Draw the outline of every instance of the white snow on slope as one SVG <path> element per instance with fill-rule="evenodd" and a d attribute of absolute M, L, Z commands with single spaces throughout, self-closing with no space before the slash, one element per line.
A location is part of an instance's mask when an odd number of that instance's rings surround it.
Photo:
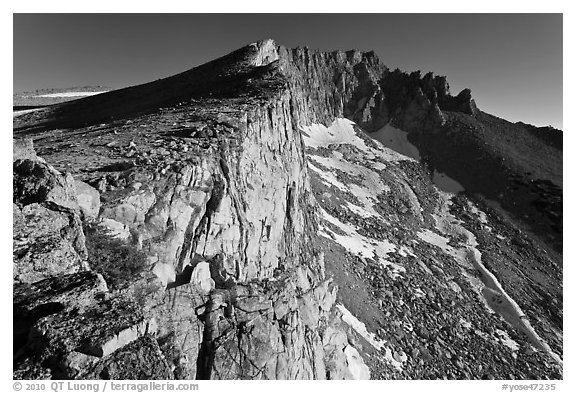
<path fill-rule="evenodd" d="M 383 219 L 373 207 L 378 201 L 375 197 L 384 192 L 390 192 L 390 188 L 384 183 L 388 176 L 381 177 L 378 171 L 386 168 L 395 161 L 409 159 L 384 147 L 375 148 L 360 137 L 352 122 L 344 119 L 338 119 L 328 127 L 316 124 L 302 129 L 310 170 L 317 174 L 324 183 L 356 196 L 357 202 L 346 201 L 340 206 L 362 217 Z M 436 221 L 436 230 L 423 229 L 417 233 L 419 240 L 438 247 L 446 254 L 452 256 L 461 266 L 462 272 L 481 299 L 489 312 L 495 312 L 528 336 L 533 344 L 544 351 L 561 364 L 561 360 L 536 333 L 518 305 L 504 290 L 494 275 L 486 269 L 482 262 L 476 239 L 449 211 L 451 193 L 440 192 L 443 203 L 441 208 L 433 215 Z M 404 257 L 411 253 L 407 248 L 402 249 L 387 241 L 377 241 L 361 235 L 355 225 L 343 222 L 323 209 L 319 209 L 325 225 L 320 224 L 320 235 L 331 238 L 352 253 L 364 258 L 373 258 L 386 265 L 391 265 L 396 277 L 405 272 L 404 267 L 386 261 L 387 254 L 395 251 Z M 338 305 L 344 315 L 343 319 L 349 324 L 375 348 L 385 350 L 387 359 L 400 369 L 401 363 L 396 362 L 383 340 L 377 340 L 376 336 L 366 330 L 366 326 L 355 318 L 343 305 Z M 400 130 L 389 128 L 381 130 L 409 154 L 415 158 L 420 157 L 417 149 L 407 141 L 406 136 Z M 498 330 L 495 335 L 480 332 L 485 339 L 494 341 L 509 348 L 516 354 L 519 345 L 503 330 Z M 443 174 L 435 173 L 434 182 L 441 188 L 453 193 L 463 190 L 461 185 Z M 483 223 L 487 223 L 485 214 L 477 209 L 473 211 Z M 459 244 L 453 246 L 452 239 L 458 240 Z M 413 205 L 420 207 L 416 198 Z M 355 361 L 352 355 L 350 361 Z"/>
<path fill-rule="evenodd" d="M 479 219 L 482 224 L 487 224 L 488 222 L 486 213 L 477 208 L 471 201 L 467 201 L 468 206 L 472 212 L 473 214 L 477 215 Z"/>
<path fill-rule="evenodd" d="M 302 127 L 302 133 L 305 145 L 311 148 L 327 147 L 333 144 L 339 145 L 344 144 L 348 144 L 356 147 L 363 151 L 368 160 L 375 160 L 379 162 L 387 161 L 392 162 L 406 160 L 413 160 L 413 159 L 402 155 L 393 150 L 388 148 L 375 140 L 372 141 L 381 146 L 380 149 L 375 149 L 367 145 L 362 138 L 358 136 L 354 128 L 355 123 L 347 119 L 338 118 L 328 127 L 321 124 L 315 124 L 308 126 Z"/>
<path fill-rule="evenodd" d="M 370 370 L 368 366 L 364 362 L 361 356 L 357 350 L 351 345 L 347 345 L 344 349 L 344 353 L 346 357 L 349 371 L 352 375 L 354 380 L 370 380 Z"/>
<path fill-rule="evenodd" d="M 390 188 L 382 182 L 378 173 L 367 168 L 360 163 L 352 163 L 345 159 L 340 152 L 334 151 L 329 158 L 310 154 L 309 159 L 328 169 L 324 172 L 312 164 L 313 168 L 321 177 L 337 187 L 342 191 L 349 191 L 360 200 L 362 207 L 366 210 L 366 214 L 378 217 L 379 216 L 373 206 L 377 202 L 376 195 L 390 191 Z M 352 183 L 345 185 L 338 180 L 335 174 L 338 170 L 353 177 L 360 184 Z"/>
<path fill-rule="evenodd" d="M 379 220 L 385 222 L 385 218 L 376 211 L 374 206 L 378 201 L 376 197 L 380 194 L 390 192 L 390 188 L 382 179 L 378 171 L 387 168 L 388 162 L 408 159 L 374 141 L 378 148 L 369 147 L 357 134 L 362 131 L 354 129 L 354 123 L 346 119 L 336 119 L 329 128 L 322 125 L 314 125 L 303 128 L 303 137 L 307 148 L 308 166 L 311 171 L 317 174 L 322 182 L 329 186 L 333 186 L 343 192 L 352 194 L 358 201 L 353 203 L 345 200 L 341 207 L 363 218 L 375 217 Z M 337 242 L 350 252 L 363 258 L 372 258 L 392 267 L 396 276 L 405 271 L 404 267 L 390 262 L 386 260 L 386 254 L 397 251 L 403 257 L 410 255 L 411 251 L 405 247 L 399 249 L 393 244 L 386 240 L 377 240 L 361 235 L 355 225 L 343 222 L 330 214 L 325 210 L 321 209 L 321 217 L 326 221 L 340 230 L 333 230 L 327 225 L 320 225 L 320 234 Z M 337 150 L 319 153 L 315 148 L 349 144 L 350 148 L 342 146 Z M 345 185 L 344 179 L 350 179 Z"/>
<path fill-rule="evenodd" d="M 420 154 L 418 148 L 408 140 L 408 133 L 404 131 L 392 126 L 388 122 L 385 126 L 378 130 L 369 134 L 373 138 L 379 141 L 383 144 L 404 155 L 415 159 L 416 160 L 420 160 Z"/>
<path fill-rule="evenodd" d="M 348 201 L 344 201 L 346 202 L 346 206 L 349 210 L 358 215 L 365 218 L 368 218 L 372 216 L 372 214 L 367 212 L 366 210 Z"/>
<path fill-rule="evenodd" d="M 328 127 L 321 124 L 314 124 L 309 126 L 303 127 L 303 132 L 304 142 L 306 146 L 315 148 L 320 147 L 326 147 L 332 144 L 351 144 L 363 150 L 367 150 L 370 148 L 357 136 L 353 127 L 354 123 L 347 119 L 337 119 Z"/>
<path fill-rule="evenodd" d="M 448 237 L 455 236 L 463 240 L 465 244 L 457 248 L 448 245 L 448 238 L 427 230 L 418 232 L 418 237 L 422 240 L 440 248 L 446 253 L 452 256 L 463 267 L 462 274 L 468 278 L 473 288 L 479 293 L 480 297 L 491 310 L 499 315 L 511 325 L 526 335 L 532 344 L 545 352 L 560 365 L 564 364 L 559 355 L 553 352 L 548 343 L 541 338 L 531 325 L 523 311 L 515 301 L 504 289 L 495 275 L 486 268 L 482 261 L 482 253 L 476 248 L 478 244 L 474 235 L 461 225 L 461 221 L 455 218 L 449 211 L 452 196 L 448 193 L 440 192 L 443 204 L 434 216 L 437 229 Z M 501 337 L 499 341 L 509 347 L 513 346 L 510 340 Z M 472 277 L 466 270 L 476 270 L 482 278 Z"/>
<path fill-rule="evenodd" d="M 386 341 L 379 339 L 375 334 L 368 331 L 365 324 L 359 320 L 342 304 L 335 305 L 342 314 L 342 320 L 350 326 L 372 346 L 379 351 L 384 350 L 385 354 L 384 359 L 391 363 L 395 367 L 399 370 L 402 370 L 402 364 L 394 359 L 391 350 L 386 345 Z"/>
<path fill-rule="evenodd" d="M 328 171 L 324 171 L 314 165 L 310 162 L 308 162 L 308 167 L 315 172 L 322 178 L 326 185 L 332 185 L 336 187 L 342 191 L 350 191 L 347 186 L 342 183 L 338 181 L 336 175 L 332 172 Z"/>
<path fill-rule="evenodd" d="M 378 172 L 388 166 L 384 163 L 408 159 L 383 146 L 376 149 L 367 145 L 363 139 L 359 137 L 352 121 L 345 119 L 336 119 L 328 128 L 320 124 L 316 124 L 302 128 L 303 139 L 307 148 L 308 165 L 311 170 L 318 174 L 325 184 L 337 187 L 340 191 L 349 192 L 358 198 L 360 202 L 359 208 L 349 207 L 351 211 L 363 217 L 379 216 L 373 206 L 377 201 L 376 196 L 384 192 L 389 192 L 390 188 L 382 181 Z M 333 146 L 335 145 L 348 145 L 352 147 L 348 150 L 344 150 L 345 154 L 340 151 L 330 151 L 326 157 L 326 151 L 321 154 L 316 153 L 316 148 Z M 338 178 L 339 172 L 345 174 L 355 180 L 345 184 Z"/>
<path fill-rule="evenodd" d="M 459 182 L 443 173 L 434 170 L 433 179 L 433 183 L 439 188 L 444 191 L 447 191 L 453 194 L 457 194 L 465 190 L 463 186 Z"/>
<path fill-rule="evenodd" d="M 417 236 L 422 240 L 429 244 L 434 245 L 442 249 L 445 253 L 450 254 L 454 253 L 453 247 L 449 246 L 448 243 L 449 240 L 445 237 L 444 237 L 430 230 L 427 229 L 417 232 Z"/>
<path fill-rule="evenodd" d="M 402 130 L 392 126 L 390 122 L 380 129 L 374 132 L 371 132 L 367 135 L 380 142 L 385 146 L 388 147 L 401 154 L 419 161 L 421 157 L 419 149 L 408 140 L 408 132 Z M 434 171 L 433 178 L 433 183 L 441 189 L 455 194 L 464 191 L 464 187 L 454 179 L 441 172 Z"/>
<path fill-rule="evenodd" d="M 400 273 L 406 272 L 404 267 L 388 261 L 385 259 L 387 254 L 396 251 L 397 247 L 393 244 L 385 240 L 379 241 L 367 238 L 356 231 L 356 227 L 350 224 L 343 223 L 321 208 L 321 217 L 328 222 L 334 225 L 347 235 L 342 235 L 333 231 L 328 227 L 320 224 L 320 230 L 319 234 L 330 239 L 332 239 L 352 253 L 364 258 L 372 258 L 379 261 L 385 266 L 391 266 L 395 272 Z"/>
<path fill-rule="evenodd" d="M 99 94 L 105 93 L 108 91 L 98 91 L 94 92 L 66 92 L 56 93 L 44 94 L 33 96 L 31 97 L 46 98 L 61 98 L 80 97 L 84 97 L 91 96 Z"/>
<path fill-rule="evenodd" d="M 32 108 L 34 109 L 30 109 L 13 111 L 13 117 L 15 117 L 20 116 L 25 114 L 34 112 L 42 110 L 44 108 Z"/>
<path fill-rule="evenodd" d="M 375 334 L 368 331 L 364 323 L 360 321 L 342 304 L 337 304 L 336 306 L 342 313 L 342 320 L 350 326 L 359 334 L 371 345 L 378 350 L 382 350 L 385 346 L 385 341 L 378 338 Z"/>

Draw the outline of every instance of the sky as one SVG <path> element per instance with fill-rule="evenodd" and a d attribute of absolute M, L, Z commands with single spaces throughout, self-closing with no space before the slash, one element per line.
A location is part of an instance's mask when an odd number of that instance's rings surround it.
<path fill-rule="evenodd" d="M 398 68 L 407 72 L 418 70 L 447 76 L 453 95 L 468 87 L 480 109 L 511 121 L 522 121 L 540 126 L 550 125 L 563 129 L 562 106 L 563 14 L 13 14 L 13 92 L 88 85 L 118 88 L 147 82 L 181 72 L 226 54 L 251 42 L 269 37 L 287 47 L 304 46 L 324 50 L 349 49 L 374 50 L 382 62 L 391 69 Z"/>

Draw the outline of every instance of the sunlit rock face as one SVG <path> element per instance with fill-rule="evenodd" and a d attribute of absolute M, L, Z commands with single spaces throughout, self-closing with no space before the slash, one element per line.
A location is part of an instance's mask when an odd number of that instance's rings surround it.
<path fill-rule="evenodd" d="M 105 145 L 128 159 L 120 163 L 100 152 L 98 175 L 77 177 L 100 192 L 100 205 L 96 218 L 93 191 L 80 185 L 83 216 L 91 219 L 97 229 L 144 252 L 150 272 L 123 291 L 122 296 L 141 294 L 144 279 L 160 287 L 135 303 L 143 318 L 126 322 L 126 331 L 110 327 L 119 338 L 109 342 L 150 346 L 141 336 L 156 336 L 167 362 L 174 365 L 174 378 L 224 378 L 311 379 L 369 377 L 361 358 L 345 343 L 335 343 L 324 335 L 323 325 L 340 317 L 333 310 L 337 289 L 325 274 L 323 256 L 315 249 L 313 239 L 316 235 L 315 202 L 310 190 L 302 139 L 298 124 L 320 115 L 325 108 L 313 108 L 307 97 L 288 88 L 289 79 L 277 64 L 287 60 L 286 50 L 269 41 L 254 44 L 234 54 L 217 67 L 235 72 L 230 76 L 239 79 L 233 91 L 225 92 L 239 97 L 203 101 L 199 99 L 185 111 L 178 107 L 144 118 L 135 117 Z M 84 376 L 78 358 L 72 362 L 37 355 L 44 367 L 59 367 L 59 375 Z M 81 359 L 90 370 L 112 364 L 107 350 L 86 354 L 99 359 Z M 41 318 L 31 326 L 56 348 L 59 341 L 41 324 L 52 323 Z M 137 139 L 132 132 L 155 124 L 157 136 L 147 135 Z M 162 125 L 169 116 L 172 126 L 173 136 L 163 134 Z M 60 164 L 75 159 L 73 151 L 66 157 L 47 156 Z M 69 315 L 61 310 L 50 321 L 68 321 Z M 152 320 L 157 328 L 148 332 L 142 329 Z M 269 75 L 257 80 L 247 77 L 260 72 Z M 112 290 L 106 296 L 116 300 L 121 295 Z M 217 76 L 211 90 L 218 91 L 219 80 Z M 24 361 L 22 374 L 31 370 Z M 83 143 L 91 144 L 89 132 Z M 252 90 L 255 83 L 264 93 Z M 326 354 L 323 347 L 333 350 Z"/>
<path fill-rule="evenodd" d="M 15 118 L 16 134 L 43 132 L 34 152 L 27 141 L 15 147 L 15 267 L 15 292 L 43 294 L 32 303 L 23 295 L 18 301 L 19 346 L 15 351 L 15 375 L 20 378 L 281 379 L 335 379 L 464 377 L 510 377 L 514 360 L 525 355 L 500 349 L 492 326 L 498 326 L 508 343 L 517 339 L 481 301 L 483 285 L 471 261 L 460 257 L 472 244 L 443 247 L 427 230 L 457 244 L 464 232 L 446 209 L 448 204 L 430 181 L 430 173 L 415 160 L 382 146 L 363 132 L 391 125 L 412 127 L 445 125 L 444 108 L 468 111 L 469 94 L 451 98 L 445 78 L 404 76 L 389 71 L 372 52 L 320 52 L 304 48 L 288 49 L 268 40 L 254 43 L 207 64 L 163 80 L 95 96 Z M 466 354 L 451 348 L 467 348 L 469 343 L 483 368 L 489 356 L 504 359 L 495 371 L 473 369 Z M 45 235 L 55 239 L 44 267 L 30 260 Z M 103 237 L 117 248 L 85 251 L 83 225 L 88 245 Z M 537 376 L 556 372 L 539 352 Z M 426 371 L 433 355 L 441 358 L 433 374 Z M 452 336 L 440 329 L 442 325 L 459 327 Z M 427 342 L 431 336 L 440 338 L 437 347 Z M 393 95 L 402 83 L 407 86 L 403 94 Z M 457 297 L 466 299 L 458 312 Z M 524 365 L 519 375 L 528 376 Z M 60 291 L 57 300 L 50 291 Z"/>

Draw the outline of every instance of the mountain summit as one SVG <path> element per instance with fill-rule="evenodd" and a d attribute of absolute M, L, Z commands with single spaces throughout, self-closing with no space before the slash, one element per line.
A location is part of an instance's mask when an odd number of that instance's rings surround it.
<path fill-rule="evenodd" d="M 387 69 L 372 51 L 323 52 L 304 48 L 289 49 L 265 39 L 173 77 L 55 105 L 14 118 L 13 202 L 14 226 L 14 377 L 18 379 L 308 379 L 541 379 L 562 377 L 562 144 L 557 132 L 509 122 L 480 111 L 467 88 L 453 97 L 445 77 Z M 442 190 L 447 179 L 459 188 Z"/>

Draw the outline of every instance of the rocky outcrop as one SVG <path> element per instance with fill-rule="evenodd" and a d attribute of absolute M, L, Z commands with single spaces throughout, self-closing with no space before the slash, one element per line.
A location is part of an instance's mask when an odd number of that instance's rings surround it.
<path fill-rule="evenodd" d="M 478 111 L 469 89 L 464 89 L 456 96 L 451 96 L 449 85 L 445 76 L 436 76 L 431 72 L 426 74 L 422 77 L 420 71 L 407 74 L 397 69 L 384 75 L 381 81 L 382 89 L 386 97 L 385 104 L 391 114 L 390 118 L 396 126 L 406 131 L 414 131 L 439 127 L 443 126 L 446 121 L 443 111 L 459 112 L 474 116 Z"/>
<path fill-rule="evenodd" d="M 47 342 L 48 354 L 38 355 L 44 364 L 56 369 L 52 374 L 82 377 L 95 361 L 102 365 L 118 351 L 145 336 L 153 336 L 178 378 L 324 379 L 328 375 L 350 378 L 357 374 L 339 371 L 347 368 L 346 346 L 323 335 L 323 325 L 339 317 L 331 312 L 337 291 L 325 275 L 323 257 L 312 248 L 315 231 L 314 201 L 310 193 L 303 147 L 298 125 L 320 115 L 326 107 L 313 108 L 319 97 L 305 98 L 302 89 L 310 89 L 311 79 L 307 79 L 297 92 L 288 90 L 280 59 L 284 55 L 272 41 L 252 45 L 220 61 L 226 63 L 224 80 L 237 79 L 233 97 L 249 97 L 198 101 L 194 111 L 178 119 L 180 138 L 130 141 L 125 152 L 138 167 L 113 163 L 101 166 L 100 171 L 117 174 L 85 179 L 103 193 L 96 224 L 141 249 L 147 255 L 149 268 L 165 286 L 152 289 L 139 280 L 121 296 L 114 293 L 97 302 L 84 313 L 84 328 L 77 329 L 78 319 L 65 309 L 34 322 L 35 341 Z M 96 193 L 78 183 L 74 192 L 81 193 L 80 203 L 69 207 L 86 219 L 94 218 Z M 349 74 L 343 78 L 353 86 L 353 78 L 367 70 L 346 65 Z M 218 76 L 212 89 L 217 95 L 229 94 L 228 90 L 218 91 Z M 23 197 L 41 192 L 23 187 Z M 353 64 L 361 63 L 362 56 L 349 54 Z M 100 315 L 101 323 L 96 326 L 90 315 Z M 123 142 L 117 138 L 109 147 L 122 146 Z M 339 55 L 337 60 L 345 66 L 347 57 Z M 345 95 L 347 101 L 354 91 L 351 86 Z M 126 294 L 140 302 L 130 301 Z M 150 329 L 153 320 L 157 329 Z"/>
<path fill-rule="evenodd" d="M 98 191 L 92 187 L 82 181 L 76 180 L 74 183 L 76 190 L 76 197 L 78 202 L 79 208 L 85 220 L 90 220 L 94 219 L 98 217 L 101 203 L 100 200 L 100 195 Z"/>
<path fill-rule="evenodd" d="M 290 90 L 294 98 L 291 108 L 291 114 L 297 124 L 321 123 L 326 124 L 338 117 L 348 117 L 366 129 L 378 129 L 389 121 L 388 112 L 384 102 L 384 94 L 380 85 L 381 77 L 387 72 L 387 68 L 382 64 L 373 52 L 350 51 L 346 52 L 321 52 L 303 48 L 289 49 L 280 47 L 280 67 L 287 75 L 290 85 Z"/>
<path fill-rule="evenodd" d="M 330 124 L 336 117 L 346 117 L 372 131 L 392 121 L 418 127 L 423 124 L 444 124 L 446 111 L 475 112 L 469 91 L 452 98 L 445 78 L 390 72 L 373 54 L 356 51 L 324 53 L 303 48 L 287 49 L 267 40 L 250 45 L 203 66 L 166 79 L 57 106 L 49 110 L 17 118 L 17 130 L 43 131 L 41 155 L 59 168 L 74 168 L 75 180 L 25 152 L 14 156 L 15 222 L 21 222 L 15 247 L 15 265 L 27 266 L 14 278 L 34 294 L 47 290 L 47 294 L 16 304 L 22 315 L 46 306 L 48 310 L 28 318 L 16 366 L 18 376 L 71 378 L 332 379 L 366 378 L 371 374 L 366 365 L 368 356 L 335 306 L 338 289 L 325 270 L 324 254 L 319 250 L 320 214 L 311 186 L 301 127 L 317 123 Z M 37 248 L 46 233 L 70 243 L 81 261 L 85 259 L 81 246 L 81 219 L 99 234 L 105 234 L 142 258 L 133 259 L 145 269 L 119 284 L 109 280 L 107 288 L 95 286 L 97 276 L 78 268 L 61 250 L 45 268 L 25 259 L 18 242 Z M 408 166 L 391 172 L 390 194 L 401 194 L 378 201 L 378 212 L 388 212 L 393 223 L 402 215 L 419 224 L 433 207 L 410 186 L 407 173 L 422 174 Z M 407 362 L 405 351 L 376 348 L 396 365 Z M 347 183 L 383 184 L 379 172 L 371 176 L 345 177 Z M 60 279 L 76 283 L 80 274 L 87 280 L 57 298 Z M 367 263 L 383 283 L 389 272 L 371 259 Z M 351 160 L 360 157 L 355 149 L 343 147 L 334 152 Z M 41 223 L 32 235 L 23 232 L 28 216 Z M 87 288 L 80 307 L 63 299 L 76 297 L 77 288 Z M 384 238 L 395 238 L 380 226 L 381 252 L 387 253 Z M 53 128 L 69 128 L 70 142 L 57 135 Z M 381 169 L 388 166 L 373 155 L 369 164 Z M 343 232 L 333 228 L 334 237 Z M 404 240 L 401 252 L 410 244 Z"/>
<path fill-rule="evenodd" d="M 155 320 L 144 315 L 141 306 L 131 297 L 120 294 L 109 293 L 106 283 L 101 275 L 90 271 L 79 273 L 59 275 L 31 284 L 17 284 L 14 288 L 14 328 L 15 374 L 24 379 L 36 378 L 38 368 L 45 370 L 51 377 L 59 379 L 78 378 L 95 378 L 94 369 L 101 370 L 108 367 L 110 362 L 119 362 L 119 349 L 128 350 L 130 344 L 133 352 L 143 351 L 147 353 L 152 349 L 153 354 L 137 356 L 155 356 L 157 360 L 166 363 L 155 340 L 157 325 Z M 115 375 L 119 376 L 136 372 L 141 366 L 132 360 L 132 364 L 122 364 L 124 374 L 117 371 Z M 154 345 L 142 339 L 146 337 L 154 340 Z M 158 378 L 165 374 L 158 374 Z"/>
<path fill-rule="evenodd" d="M 92 271 L 89 265 L 82 220 L 90 220 L 98 212 L 99 194 L 89 186 L 74 180 L 70 174 L 63 175 L 36 155 L 30 140 L 15 141 L 13 217 L 14 221 L 14 376 L 22 379 L 43 378 L 87 378 L 104 377 L 109 374 L 119 378 L 123 376 L 150 375 L 137 371 L 141 366 L 135 359 L 124 359 L 116 350 L 132 345 L 130 353 L 159 366 L 163 360 L 157 343 L 140 339 L 146 336 L 155 337 L 157 325 L 155 320 L 144 316 L 142 309 L 133 296 L 129 297 L 121 293 L 109 294 L 107 284 L 101 275 Z M 159 371 L 157 377 L 171 375 L 169 370 Z M 133 364 L 123 364 L 120 371 L 117 362 Z M 129 344 L 136 341 L 142 345 Z"/>
<path fill-rule="evenodd" d="M 71 176 L 64 176 L 42 160 L 37 159 L 30 140 L 15 142 L 13 182 L 13 231 L 14 279 L 19 282 L 33 282 L 59 274 L 70 273 L 86 270 L 86 251 L 73 180 Z M 23 151 L 22 146 L 27 146 Z"/>
<path fill-rule="evenodd" d="M 82 378 L 94 380 L 99 379 L 126 380 L 170 380 L 174 379 L 174 374 L 172 370 L 172 366 L 168 363 L 154 336 L 148 335 L 143 336 L 107 356 L 100 361 L 94 364 L 87 363 L 85 360 L 77 363 L 79 367 L 78 370 Z"/>
<path fill-rule="evenodd" d="M 26 138 L 20 139 L 13 139 L 13 161 L 24 159 L 28 159 L 36 161 L 38 158 L 34 149 L 32 139 Z"/>

